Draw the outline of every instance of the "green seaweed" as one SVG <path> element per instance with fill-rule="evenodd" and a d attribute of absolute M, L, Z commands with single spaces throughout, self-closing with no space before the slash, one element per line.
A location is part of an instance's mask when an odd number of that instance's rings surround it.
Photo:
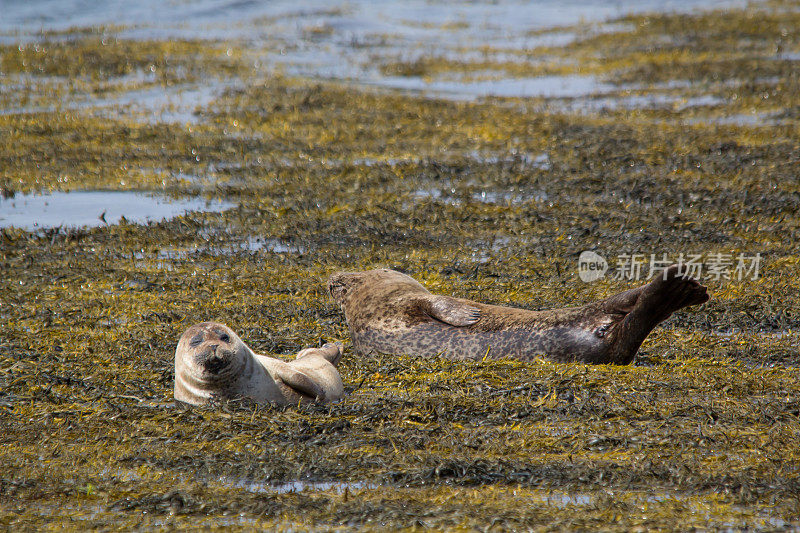
<path fill-rule="evenodd" d="M 761 59 L 786 26 L 785 47 L 796 47 L 796 18 L 781 4 L 724 13 L 630 17 L 632 29 L 588 38 L 563 50 L 588 72 L 600 72 L 589 51 L 621 79 L 637 82 L 713 78 L 741 80 L 716 94 L 739 94 L 714 109 L 683 108 L 578 114 L 543 110 L 537 100 L 453 102 L 272 75 L 260 78 L 223 43 L 125 41 L 90 29 L 43 37 L 40 43 L 2 49 L 2 72 L 67 78 L 63 91 L 48 92 L 49 77 L 25 86 L 28 100 L 53 109 L 0 115 L 0 183 L 4 196 L 46 190 L 127 189 L 225 198 L 238 206 L 222 213 L 193 213 L 167 221 L 76 229 L 0 230 L 0 427 L 0 524 L 10 529 L 257 528 L 330 529 L 774 529 L 799 527 L 800 403 L 798 370 L 800 194 L 797 178 L 799 140 L 796 74 L 779 61 L 766 65 Z M 456 362 L 403 355 L 357 356 L 349 347 L 340 366 L 348 396 L 338 404 L 279 407 L 228 401 L 201 409 L 172 403 L 173 353 L 179 335 L 191 323 L 214 319 L 228 324 L 257 351 L 285 358 L 322 340 L 349 340 L 343 315 L 326 294 L 324 283 L 330 272 L 384 266 L 404 270 L 435 292 L 534 309 L 581 304 L 630 287 L 637 282 L 610 278 L 586 285 L 577 276 L 577 255 L 590 248 L 611 259 L 625 253 L 762 253 L 759 279 L 706 280 L 713 299 L 700 308 L 680 312 L 648 337 L 632 367 L 510 361 Z M 154 64 L 167 75 L 147 83 L 168 87 L 176 80 L 234 76 L 243 82 L 197 113 L 198 123 L 176 125 L 110 118 L 66 105 L 78 95 L 128 90 L 141 80 L 113 89 L 108 82 Z M 785 117 L 779 125 L 717 124 L 709 119 L 746 110 L 765 92 Z M 283 483 L 309 482 L 305 490 L 289 492 Z M 671 89 L 689 98 L 698 86 Z M 529 164 L 543 154 L 548 165 Z"/>

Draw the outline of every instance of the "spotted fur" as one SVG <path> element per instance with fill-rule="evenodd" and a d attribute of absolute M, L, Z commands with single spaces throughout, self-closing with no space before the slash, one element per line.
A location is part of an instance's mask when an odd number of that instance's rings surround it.
<path fill-rule="evenodd" d="M 676 264 L 645 285 L 581 307 L 537 311 L 490 305 L 463 299 L 449 298 L 448 305 L 464 307 L 463 317 L 473 313 L 478 319 L 465 326 L 456 326 L 436 317 L 432 302 L 444 297 L 434 295 L 412 278 L 399 272 L 385 269 L 331 275 L 328 284 L 329 292 L 345 313 L 355 350 L 362 354 L 371 352 L 412 354 L 427 357 L 441 355 L 452 359 L 513 358 L 527 361 L 541 354 L 556 361 L 569 362 L 630 364 L 646 335 L 658 324 L 682 307 L 699 304 L 708 300 L 706 288 L 693 279 L 684 276 Z"/>

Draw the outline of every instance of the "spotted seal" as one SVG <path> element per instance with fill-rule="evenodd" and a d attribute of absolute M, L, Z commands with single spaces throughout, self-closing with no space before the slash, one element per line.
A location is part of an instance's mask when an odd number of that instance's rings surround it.
<path fill-rule="evenodd" d="M 355 351 L 363 354 L 373 352 L 430 356 L 441 355 L 453 359 L 475 359 L 509 357 L 527 361 L 540 354 L 561 362 L 630 364 L 645 338 L 655 326 L 683 307 L 705 303 L 709 298 L 706 287 L 683 273 L 678 265 L 672 265 L 641 286 L 580 307 L 538 311 L 484 304 L 464 299 L 432 294 L 413 278 L 399 272 L 386 269 L 334 274 L 328 279 L 328 291 L 345 313 Z"/>
<path fill-rule="evenodd" d="M 343 385 L 336 367 L 342 354 L 342 346 L 338 343 L 330 343 L 318 348 L 308 348 L 299 352 L 293 361 L 288 362 L 254 353 L 228 326 L 214 322 L 204 322 L 190 327 L 184 332 L 178 343 L 175 354 L 175 374 L 174 395 L 175 399 L 188 404 L 199 405 L 207 403 L 211 397 L 228 398 L 248 398 L 260 403 L 274 403 L 283 405 L 317 401 L 331 402 L 340 399 L 343 394 Z"/>

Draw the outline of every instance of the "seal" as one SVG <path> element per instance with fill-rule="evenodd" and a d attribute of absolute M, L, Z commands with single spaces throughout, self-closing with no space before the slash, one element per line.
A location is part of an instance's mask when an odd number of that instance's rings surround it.
<path fill-rule="evenodd" d="M 258 403 L 295 404 L 299 402 L 333 402 L 343 397 L 343 386 L 340 375 L 336 367 L 342 354 L 342 346 L 338 343 L 330 343 L 318 348 L 307 348 L 299 352 L 293 361 L 288 362 L 254 353 L 228 326 L 213 322 L 205 322 L 189 327 L 180 338 L 175 353 L 175 373 L 174 396 L 176 400 L 193 405 L 204 405 L 213 397 L 228 399 L 239 398 L 248 398 Z"/>
<path fill-rule="evenodd" d="M 630 364 L 647 335 L 661 322 L 683 307 L 705 303 L 709 298 L 706 287 L 683 273 L 678 265 L 672 265 L 641 286 L 580 307 L 536 311 L 485 304 L 431 293 L 411 277 L 396 271 L 386 269 L 334 274 L 328 280 L 328 291 L 344 312 L 355 350 L 360 355 L 373 352 L 424 356 L 442 355 L 452 359 L 514 358 L 527 361 L 541 355 L 560 362 Z"/>

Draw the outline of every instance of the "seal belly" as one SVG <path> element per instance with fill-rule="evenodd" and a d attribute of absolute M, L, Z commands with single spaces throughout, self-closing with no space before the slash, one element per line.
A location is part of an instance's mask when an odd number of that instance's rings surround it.
<path fill-rule="evenodd" d="M 531 360 L 542 354 L 561 362 L 592 359 L 593 354 L 601 355 L 605 349 L 604 342 L 589 330 L 579 327 L 567 327 L 563 326 L 540 330 L 515 328 L 493 331 L 473 331 L 468 328 L 459 328 L 433 323 L 426 323 L 407 328 L 391 331 L 369 328 L 353 335 L 355 350 L 361 353 L 377 352 L 382 353 L 411 355 L 427 357 L 442 356 L 452 359 L 470 360 L 493 359 L 509 357 L 521 360 Z"/>

